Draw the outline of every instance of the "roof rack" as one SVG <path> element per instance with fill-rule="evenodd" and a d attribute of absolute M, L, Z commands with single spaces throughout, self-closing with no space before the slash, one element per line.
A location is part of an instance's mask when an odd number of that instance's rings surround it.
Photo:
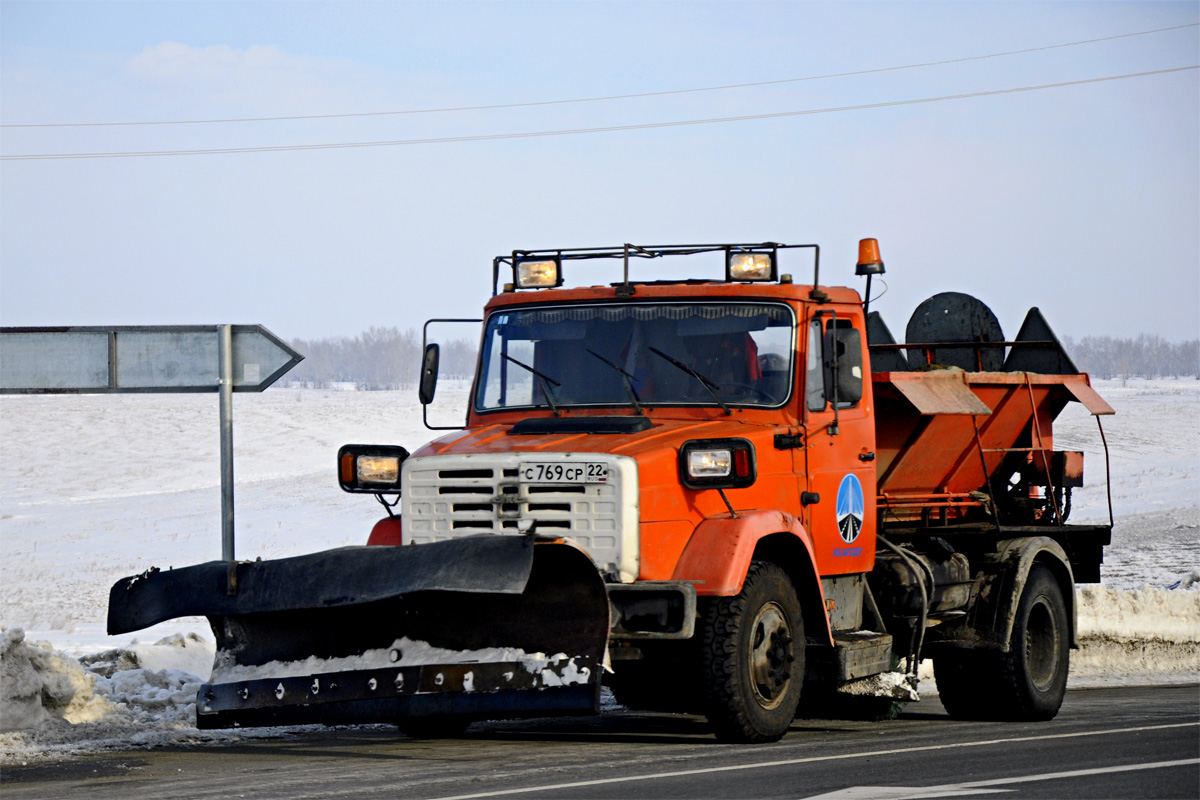
<path fill-rule="evenodd" d="M 814 288 L 819 274 L 819 244 L 799 244 L 791 245 L 773 242 L 757 243 L 684 244 L 640 246 L 627 243 L 621 246 L 588 248 L 555 248 L 512 251 L 511 255 L 493 258 L 493 297 L 498 293 L 500 266 L 506 264 L 513 272 L 513 284 L 516 285 L 516 265 L 521 261 L 541 258 L 554 259 L 560 261 L 578 261 L 604 259 L 623 259 L 623 281 L 612 285 L 624 288 L 624 292 L 618 291 L 622 296 L 631 296 L 633 284 L 629 278 L 630 258 L 652 259 L 670 256 L 680 256 L 714 252 L 726 252 L 727 264 L 731 253 L 774 253 L 779 250 L 804 248 L 814 250 Z"/>

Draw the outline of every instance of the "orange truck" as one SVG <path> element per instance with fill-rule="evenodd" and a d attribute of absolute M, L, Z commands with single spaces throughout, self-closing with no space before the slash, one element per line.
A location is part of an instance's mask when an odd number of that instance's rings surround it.
<path fill-rule="evenodd" d="M 819 285 L 819 247 L 763 243 L 516 251 L 493 261 L 493 296 L 484 309 L 478 362 L 463 424 L 411 454 L 398 445 L 346 445 L 337 454 L 341 488 L 376 495 L 388 510 L 365 545 L 275 561 L 216 562 L 122 579 L 110 592 L 109 630 L 115 634 L 183 615 L 207 615 L 218 642 L 213 674 L 198 694 L 200 727 L 391 721 L 413 735 L 454 735 L 478 718 L 598 713 L 603 686 L 631 708 L 704 714 L 723 741 L 762 742 L 781 738 L 798 714 L 887 715 L 918 697 L 917 666 L 931 658 L 942 704 L 961 718 L 1050 719 L 1064 701 L 1069 649 L 1076 645 L 1075 582 L 1096 582 L 1112 524 L 1068 525 L 1072 489 L 1083 485 L 1083 453 L 1053 449 L 1053 420 L 1072 401 L 1098 416 L 1113 413 L 1071 362 L 1036 307 L 1010 342 L 987 306 L 966 294 L 940 293 L 917 307 L 900 345 L 854 289 Z M 685 257 L 724 264 L 724 279 L 636 280 L 630 266 Z M 435 403 L 440 347 L 426 343 L 419 394 L 424 405 Z M 567 288 L 564 272 L 620 265 L 620 281 Z M 884 270 L 875 239 L 865 239 L 856 272 L 870 280 Z M 812 284 L 798 284 L 780 267 L 791 258 L 813 269 Z"/>

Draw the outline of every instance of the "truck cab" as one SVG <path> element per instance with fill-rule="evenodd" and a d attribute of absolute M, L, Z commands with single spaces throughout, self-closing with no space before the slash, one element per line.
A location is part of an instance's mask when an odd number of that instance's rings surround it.
<path fill-rule="evenodd" d="M 424 542 L 482 531 L 511 532 L 524 519 L 538 532 L 567 532 L 591 552 L 612 581 L 692 579 L 701 595 L 725 590 L 711 575 L 675 575 L 686 544 L 702 521 L 757 511 L 787 511 L 811 537 L 821 574 L 861 573 L 872 567 L 874 550 L 874 435 L 861 303 L 851 290 L 832 290 L 830 299 L 818 305 L 807 297 L 811 287 L 788 284 L 691 283 L 686 285 L 638 286 L 634 298 L 617 298 L 613 287 L 501 293 L 486 306 L 479 366 L 464 430 L 431 442 L 406 461 L 406 471 L 423 470 L 432 458 L 459 457 L 463 465 L 497 460 L 523 465 L 507 484 L 498 470 L 495 497 L 511 491 L 518 503 L 473 502 L 429 504 L 420 490 L 401 492 L 409 541 Z M 580 516 L 581 500 L 571 503 L 566 495 L 601 496 L 608 490 L 620 491 L 611 518 Z M 839 365 L 840 397 L 833 399 L 833 364 Z"/>

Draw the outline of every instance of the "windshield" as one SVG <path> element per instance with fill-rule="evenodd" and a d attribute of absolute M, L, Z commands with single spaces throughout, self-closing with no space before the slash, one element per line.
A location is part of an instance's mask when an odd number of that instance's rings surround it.
<path fill-rule="evenodd" d="M 555 408 L 578 405 L 645 405 L 780 406 L 790 395 L 794 342 L 794 315 L 789 307 L 780 303 L 648 303 L 534 308 L 495 313 L 489 317 L 483 343 L 481 372 L 474 404 L 479 411 L 536 406 Z"/>

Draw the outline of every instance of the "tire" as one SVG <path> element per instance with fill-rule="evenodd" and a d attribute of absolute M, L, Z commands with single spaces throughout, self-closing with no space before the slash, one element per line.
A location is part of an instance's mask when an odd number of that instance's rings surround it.
<path fill-rule="evenodd" d="M 962 652 L 942 655 L 934 659 L 935 675 L 943 705 L 955 718 L 1036 721 L 1052 719 L 1058 713 L 1064 698 L 1069 667 L 1068 617 L 1060 586 L 1049 569 L 1042 565 L 1033 565 L 1017 606 L 1009 653 Z"/>
<path fill-rule="evenodd" d="M 1035 565 L 1031 570 L 1020 601 L 1012 635 L 1010 653 L 1004 654 L 1001 664 L 1001 676 L 1008 689 L 1012 719 L 1035 721 L 1052 719 L 1058 713 L 1064 698 L 1069 668 L 1069 621 L 1060 586 L 1047 566 Z"/>
<path fill-rule="evenodd" d="M 458 717 L 415 717 L 402 720 L 396 723 L 401 733 L 412 739 L 443 739 L 456 738 L 462 735 L 471 724 L 471 720 Z"/>
<path fill-rule="evenodd" d="M 747 743 L 776 741 L 784 736 L 796 714 L 804 675 L 804 633 L 799 601 L 794 587 L 783 569 L 774 564 L 756 561 L 751 564 L 742 591 L 736 596 L 712 600 L 703 616 L 701 630 L 701 670 L 705 712 L 720 741 Z"/>

